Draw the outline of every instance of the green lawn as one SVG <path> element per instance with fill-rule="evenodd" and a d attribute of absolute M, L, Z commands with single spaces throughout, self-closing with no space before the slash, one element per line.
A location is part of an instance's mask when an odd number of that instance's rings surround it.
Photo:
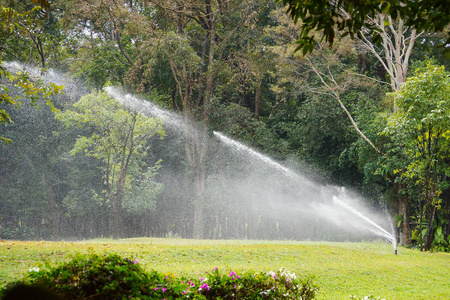
<path fill-rule="evenodd" d="M 199 277 L 216 267 L 226 271 L 263 271 L 278 270 L 282 267 L 301 276 L 314 276 L 314 281 L 320 286 L 316 299 L 350 299 L 349 295 L 365 296 L 372 295 L 387 299 L 450 299 L 450 253 L 425 253 L 399 247 L 399 254 L 395 256 L 392 245 L 381 243 L 339 243 L 279 241 L 233 241 L 140 238 L 136 239 L 113 240 L 107 239 L 78 242 L 44 242 L 0 241 L 0 285 L 22 277 L 30 268 L 43 266 L 45 262 L 55 265 L 69 260 L 74 253 L 93 253 L 112 252 L 121 254 L 126 257 L 137 259 L 144 267 L 166 273 Z"/>

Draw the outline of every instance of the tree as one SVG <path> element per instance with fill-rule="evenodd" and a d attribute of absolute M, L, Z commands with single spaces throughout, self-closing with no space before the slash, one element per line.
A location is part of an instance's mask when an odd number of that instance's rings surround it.
<path fill-rule="evenodd" d="M 45 0 L 19 1 L 14 1 L 10 0 L 9 4 L 1 5 L 2 9 L 8 13 L 8 16 L 4 18 L 5 25 L 1 31 L 2 51 L 6 55 L 6 59 L 17 61 L 31 65 L 39 65 L 44 69 L 47 65 L 47 60 L 51 58 L 50 50 L 55 44 L 53 39 L 53 45 L 50 47 L 53 37 L 49 32 L 54 32 L 55 18 L 50 13 L 51 8 L 49 2 Z M 53 58 L 57 58 L 56 51 Z"/>
<path fill-rule="evenodd" d="M 407 19 L 400 17 L 394 18 L 387 13 L 378 13 L 372 17 L 366 15 L 366 21 L 367 25 L 363 26 L 359 32 L 356 44 L 358 46 L 362 46 L 361 53 L 365 50 L 372 54 L 378 61 L 386 73 L 388 78 L 388 82 L 392 92 L 397 92 L 406 81 L 409 69 L 410 58 L 417 40 L 424 32 L 418 31 L 412 26 L 407 26 Z M 410 234 L 409 225 L 409 195 L 404 192 L 405 186 L 396 181 L 393 185 L 394 197 L 398 205 L 398 218 L 403 218 L 400 239 L 401 244 L 409 245 L 409 238 Z M 371 30 L 375 29 L 381 42 L 381 47 L 371 36 Z M 398 107 L 394 97 L 391 110 L 395 113 Z M 381 82 L 385 81 L 384 78 L 378 78 Z"/>
<path fill-rule="evenodd" d="M 439 223 L 438 214 L 444 214 L 444 220 L 448 218 L 448 212 L 440 209 L 448 199 L 441 196 L 443 191 L 447 190 L 450 186 L 450 74 L 441 67 L 428 65 L 426 69 L 411 78 L 394 94 L 399 107 L 398 112 L 388 117 L 388 124 L 383 133 L 390 137 L 393 145 L 386 158 L 390 162 L 393 173 L 397 175 L 397 180 L 409 184 L 409 189 L 420 189 L 417 201 L 420 243 L 424 239 L 425 250 L 430 250 L 438 228 L 441 236 L 446 234 L 441 230 L 445 224 Z M 426 223 L 426 228 L 421 226 Z M 402 161 L 398 155 L 402 155 Z"/>
<path fill-rule="evenodd" d="M 361 41 L 365 48 L 369 50 L 377 59 L 381 64 L 389 76 L 389 82 L 392 91 L 395 92 L 401 87 L 406 80 L 408 72 L 409 61 L 414 45 L 417 40 L 424 32 L 417 32 L 416 29 L 405 25 L 405 21 L 401 18 L 393 19 L 389 15 L 379 14 L 372 18 L 368 18 L 368 22 L 379 31 L 382 46 L 381 50 L 367 35 L 368 31 L 367 27 L 363 27 L 360 33 L 359 41 Z M 394 104 L 394 111 L 397 109 Z"/>
<path fill-rule="evenodd" d="M 380 12 L 376 11 L 372 14 L 364 15 L 364 22 L 357 31 L 358 35 L 353 48 L 355 50 L 364 56 L 366 51 L 372 54 L 378 61 L 384 71 L 387 74 L 388 80 L 378 75 L 371 78 L 374 81 L 382 83 L 388 81 L 390 87 L 392 92 L 396 92 L 404 83 L 407 77 L 409 67 L 409 63 L 413 48 L 417 40 L 424 32 L 419 32 L 411 25 L 407 25 L 408 21 L 407 17 L 401 16 L 394 18 L 388 12 L 382 11 Z M 341 100 L 341 93 L 349 83 L 359 77 L 367 76 L 351 70 L 337 70 L 329 67 L 337 61 L 324 57 L 320 63 L 313 63 L 306 55 L 306 59 L 309 63 L 310 67 L 320 79 L 328 94 L 335 98 L 348 117 L 357 133 L 380 155 L 384 155 L 379 146 L 376 145 L 362 132 L 349 111 L 345 106 Z M 407 244 L 409 234 L 408 225 L 408 199 L 407 195 L 399 196 L 398 207 L 399 215 L 405 217 L 403 235 L 401 235 L 401 242 Z M 339 14 L 345 18 L 351 19 L 352 11 L 352 7 L 338 6 Z M 338 31 L 332 34 L 340 41 L 335 43 L 341 44 L 346 34 Z M 320 54 L 324 54 L 324 47 L 322 43 L 314 42 L 316 50 Z M 400 195 L 402 187 L 395 183 L 393 189 Z M 340 82 L 336 79 L 340 77 L 342 71 L 348 74 L 348 76 L 344 76 L 345 80 Z M 394 98 L 392 110 L 395 112 L 398 109 Z M 327 65 L 324 71 L 319 69 L 321 64 Z M 381 47 L 377 44 L 381 41 Z M 373 36 L 375 29 L 376 37 Z M 327 41 L 332 44 L 334 41 Z M 301 26 L 305 26 L 303 22 Z M 302 20 L 307 23 L 308 21 Z"/>
<path fill-rule="evenodd" d="M 72 155 L 83 151 L 86 156 L 91 156 L 102 161 L 101 170 L 105 189 L 104 194 L 105 201 L 111 205 L 112 215 L 111 226 L 114 237 L 120 237 L 122 232 L 121 224 L 124 206 L 134 211 L 135 203 L 123 203 L 126 199 L 134 201 L 140 200 L 151 201 L 152 194 L 144 195 L 151 190 L 160 188 L 148 181 L 152 178 L 151 174 L 155 172 L 155 168 L 150 168 L 143 172 L 144 176 L 136 175 L 138 170 L 142 170 L 143 165 L 142 158 L 149 146 L 150 140 L 154 135 L 163 138 L 164 132 L 161 122 L 155 118 L 149 118 L 139 113 L 127 111 L 115 100 L 110 98 L 105 92 L 99 93 L 94 92 L 81 98 L 74 106 L 75 110 L 69 110 L 57 113 L 56 117 L 68 127 L 73 126 L 89 125 L 91 129 L 90 136 L 79 136 L 71 152 Z M 137 197 L 127 197 L 134 183 Z M 142 183 L 136 182 L 140 179 Z M 151 207 L 147 203 L 146 207 Z"/>
<path fill-rule="evenodd" d="M 304 54 L 311 52 L 317 42 L 314 31 L 321 31 L 322 39 L 332 45 L 336 36 L 336 30 L 340 31 L 343 35 L 360 36 L 361 32 L 364 27 L 368 30 L 368 34 L 375 43 L 381 41 L 381 36 L 382 32 L 377 24 L 372 23 L 370 20 L 381 14 L 388 16 L 394 20 L 399 18 L 405 21 L 405 26 L 414 28 L 418 31 L 427 31 L 436 32 L 443 31 L 446 26 L 450 23 L 450 7 L 446 1 L 425 0 L 421 1 L 405 1 L 401 0 L 389 1 L 382 0 L 368 1 L 338 0 L 339 1 L 319 0 L 278 0 L 287 6 L 287 12 L 295 22 L 302 20 L 300 37 L 297 43 L 299 44 L 298 49 L 302 49 Z M 443 45 L 450 43 L 450 35 L 448 35 L 447 40 Z"/>
<path fill-rule="evenodd" d="M 31 105 L 37 106 L 37 100 L 43 98 L 47 100 L 47 104 L 54 108 L 49 96 L 61 93 L 63 87 L 50 83 L 45 83 L 40 77 L 33 77 L 25 70 L 10 70 L 4 65 L 3 60 L 7 53 L 9 39 L 13 34 L 14 40 L 21 39 L 36 25 L 38 21 L 32 17 L 33 14 L 40 11 L 40 7 L 35 7 L 30 10 L 23 13 L 18 12 L 10 6 L 0 5 L 0 12 L 0 79 L 5 78 L 12 84 L 21 91 L 21 95 L 17 93 L 15 97 L 11 97 L 9 84 L 0 83 L 0 123 L 7 124 L 13 123 L 13 120 L 6 109 L 12 106 L 20 106 L 20 99 L 25 98 L 30 101 Z M 0 136 L 0 141 L 7 143 L 13 141 Z"/>
<path fill-rule="evenodd" d="M 357 134 L 367 142 L 375 151 L 381 155 L 385 155 L 359 128 L 357 124 L 354 120 L 351 114 L 342 101 L 342 94 L 347 88 L 347 86 L 354 84 L 356 80 L 348 70 L 342 70 L 342 64 L 339 60 L 340 52 L 338 51 L 333 52 L 336 57 L 326 57 L 321 50 L 323 64 L 321 63 L 313 63 L 307 56 L 306 59 L 309 66 L 314 73 L 320 80 L 322 88 L 310 88 L 311 91 L 330 96 L 336 100 L 347 116 Z"/>
<path fill-rule="evenodd" d="M 182 112 L 185 122 L 197 129 L 193 130 L 186 129 L 184 133 L 184 142 L 186 157 L 186 179 L 192 188 L 193 234 L 194 238 L 202 238 L 204 234 L 205 185 L 208 149 L 208 145 L 205 141 L 208 135 L 209 118 L 212 106 L 211 102 L 216 94 L 218 75 L 232 55 L 241 46 L 238 41 L 243 30 L 255 22 L 259 7 L 266 4 L 251 0 L 246 1 L 244 6 L 240 1 L 197 1 L 185 0 L 183 1 L 151 1 L 170 18 L 166 29 L 154 43 L 158 46 L 155 52 L 158 56 L 151 63 L 150 72 L 162 74 L 160 66 L 168 67 L 170 71 L 172 107 Z M 162 81 L 161 86 L 168 85 Z"/>

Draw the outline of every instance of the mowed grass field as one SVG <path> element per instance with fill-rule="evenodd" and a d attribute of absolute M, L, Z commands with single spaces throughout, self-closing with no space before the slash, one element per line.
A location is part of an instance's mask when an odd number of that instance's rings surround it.
<path fill-rule="evenodd" d="M 118 240 L 104 239 L 75 242 L 46 242 L 0 241 L 0 286 L 21 278 L 32 268 L 37 267 L 44 268 L 44 264 L 57 265 L 70 260 L 75 253 L 117 253 L 129 258 L 137 259 L 144 268 L 156 270 L 160 272 L 193 277 L 204 277 L 206 273 L 217 267 L 224 272 L 261 271 L 265 272 L 278 270 L 283 267 L 299 276 L 314 276 L 314 281 L 319 287 L 316 299 L 350 299 L 350 294 L 362 297 L 371 295 L 387 299 L 450 299 L 450 254 L 422 252 L 399 247 L 398 255 L 394 255 L 393 245 L 379 242 L 367 243 L 337 243 L 315 242 L 273 241 L 210 240 L 169 239 L 155 238 L 139 238 Z"/>

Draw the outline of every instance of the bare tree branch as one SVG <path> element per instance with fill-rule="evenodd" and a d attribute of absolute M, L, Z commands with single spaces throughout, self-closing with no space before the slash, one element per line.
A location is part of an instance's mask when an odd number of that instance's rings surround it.
<path fill-rule="evenodd" d="M 340 90 L 344 90 L 338 83 L 334 77 L 331 70 L 328 64 L 326 67 L 328 71 L 328 75 L 318 70 L 307 56 L 306 58 L 309 65 L 312 70 L 319 78 L 323 85 L 331 96 L 338 101 L 339 105 L 344 111 L 351 122 L 358 135 L 364 139 L 376 152 L 383 156 L 385 155 L 379 148 L 375 146 L 371 140 L 365 136 L 363 132 L 361 131 L 348 110 L 341 100 L 340 95 Z M 329 82 L 326 81 L 329 80 Z"/>

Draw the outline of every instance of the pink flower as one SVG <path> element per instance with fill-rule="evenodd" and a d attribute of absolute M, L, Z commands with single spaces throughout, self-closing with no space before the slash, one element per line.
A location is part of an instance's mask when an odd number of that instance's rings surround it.
<path fill-rule="evenodd" d="M 200 286 L 199 291 L 203 291 L 204 290 L 209 291 L 210 289 L 210 288 L 207 283 L 204 283 Z"/>
<path fill-rule="evenodd" d="M 167 290 L 168 289 L 163 287 L 162 289 L 163 293 L 167 291 Z"/>
<path fill-rule="evenodd" d="M 229 277 L 235 276 L 237 274 L 233 271 L 231 271 L 229 275 Z"/>
<path fill-rule="evenodd" d="M 133 264 L 138 264 L 138 260 L 133 260 Z"/>

